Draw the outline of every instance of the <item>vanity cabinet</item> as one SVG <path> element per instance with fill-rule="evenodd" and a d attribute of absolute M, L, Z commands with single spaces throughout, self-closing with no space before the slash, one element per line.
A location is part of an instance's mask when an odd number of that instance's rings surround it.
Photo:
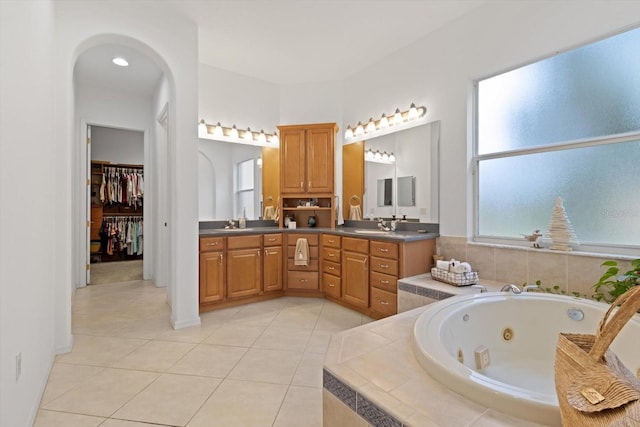
<path fill-rule="evenodd" d="M 371 270 L 370 275 L 371 283 L 371 310 L 383 317 L 389 316 L 397 313 L 397 281 L 399 274 L 399 243 L 377 241 L 373 240 L 370 245 L 371 261 Z"/>
<path fill-rule="evenodd" d="M 261 235 L 252 235 L 250 236 L 233 236 L 227 238 L 227 291 L 228 298 L 233 298 L 242 297 L 259 294 L 261 291 L 262 280 L 261 269 Z"/>
<path fill-rule="evenodd" d="M 200 238 L 199 247 L 200 252 L 199 257 L 199 300 L 201 304 L 221 301 L 225 299 L 225 286 L 224 277 L 225 270 L 224 247 L 224 238 L 220 237 L 209 237 L 207 238 Z"/>
<path fill-rule="evenodd" d="M 263 237 L 264 242 L 263 259 L 263 286 L 264 292 L 274 291 L 283 289 L 283 259 L 282 234 L 268 234 Z"/>
<path fill-rule="evenodd" d="M 319 244 L 318 234 L 304 233 L 291 233 L 287 235 L 287 273 L 286 286 L 287 290 L 310 291 L 319 291 Z M 296 246 L 299 239 L 306 239 L 309 247 L 308 261 L 307 265 L 296 265 Z"/>
<path fill-rule="evenodd" d="M 369 308 L 369 239 L 345 237 L 342 240 L 342 299 L 347 302 L 361 308 Z"/>
<path fill-rule="evenodd" d="M 321 277 L 322 291 L 327 295 L 337 299 L 341 298 L 341 237 L 329 234 L 323 234 L 321 240 L 321 271 L 322 279 Z"/>

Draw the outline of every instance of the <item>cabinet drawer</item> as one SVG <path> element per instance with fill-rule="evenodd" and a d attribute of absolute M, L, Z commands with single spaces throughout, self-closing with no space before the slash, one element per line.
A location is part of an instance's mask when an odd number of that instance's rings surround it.
<path fill-rule="evenodd" d="M 296 289 L 317 290 L 319 289 L 318 276 L 318 272 L 294 271 L 289 271 L 287 274 L 287 289 Z"/>
<path fill-rule="evenodd" d="M 325 260 L 337 262 L 341 261 L 340 260 L 341 252 L 339 249 L 335 249 L 323 247 L 322 252 L 322 259 Z"/>
<path fill-rule="evenodd" d="M 319 268 L 319 263 L 318 259 L 310 259 L 307 266 L 301 265 L 295 265 L 295 260 L 292 258 L 287 258 L 287 270 L 292 271 L 312 271 L 317 272 Z"/>
<path fill-rule="evenodd" d="M 341 278 L 323 272 L 322 277 L 322 289 L 326 294 L 335 298 L 340 298 L 341 294 Z"/>
<path fill-rule="evenodd" d="M 341 237 L 339 236 L 327 234 L 323 234 L 322 237 L 322 243 L 323 247 L 329 247 L 339 249 L 341 248 Z"/>
<path fill-rule="evenodd" d="M 307 239 L 309 246 L 318 246 L 318 234 L 287 234 L 287 244 L 295 246 L 299 238 L 303 238 Z"/>
<path fill-rule="evenodd" d="M 389 316 L 397 314 L 397 295 L 393 293 L 383 290 L 376 288 L 371 288 L 371 308 L 372 310 L 385 316 Z"/>
<path fill-rule="evenodd" d="M 310 246 L 309 249 L 309 258 L 312 259 L 318 259 L 319 252 L 319 248 L 316 246 Z M 294 258 L 295 256 L 295 246 L 288 246 L 287 249 L 287 257 L 290 258 Z"/>
<path fill-rule="evenodd" d="M 357 253 L 368 254 L 369 248 L 369 239 L 352 238 L 348 237 L 343 237 L 342 244 L 343 250 Z"/>
<path fill-rule="evenodd" d="M 394 243 L 377 241 L 371 241 L 370 247 L 372 256 L 394 259 L 398 259 L 399 253 L 398 244 Z"/>
<path fill-rule="evenodd" d="M 341 264 L 334 262 L 323 260 L 322 265 L 322 271 L 329 274 L 340 276 L 341 274 Z"/>
<path fill-rule="evenodd" d="M 199 251 L 204 252 L 224 249 L 224 237 L 204 237 L 199 239 Z"/>
<path fill-rule="evenodd" d="M 261 235 L 247 235 L 245 236 L 233 236 L 227 238 L 227 248 L 230 249 L 255 248 L 260 248 L 261 244 Z"/>
<path fill-rule="evenodd" d="M 393 275 L 397 276 L 399 271 L 398 266 L 399 264 L 397 259 L 389 259 L 372 256 L 371 259 L 371 270 L 376 272 L 385 273 L 383 274 Z"/>
<path fill-rule="evenodd" d="M 396 293 L 397 291 L 397 277 L 372 271 L 370 274 L 370 282 L 371 286 L 391 292 Z"/>
<path fill-rule="evenodd" d="M 280 233 L 276 234 L 265 234 L 263 238 L 264 246 L 277 246 L 282 245 L 282 235 L 283 234 Z"/>

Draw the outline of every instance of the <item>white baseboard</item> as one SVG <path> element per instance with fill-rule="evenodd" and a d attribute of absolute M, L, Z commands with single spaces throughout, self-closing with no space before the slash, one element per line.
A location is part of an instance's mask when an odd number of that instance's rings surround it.
<path fill-rule="evenodd" d="M 201 324 L 200 318 L 196 316 L 196 318 L 188 320 L 181 321 L 175 322 L 174 319 L 170 319 L 171 326 L 175 329 L 180 329 L 193 326 L 197 326 Z"/>

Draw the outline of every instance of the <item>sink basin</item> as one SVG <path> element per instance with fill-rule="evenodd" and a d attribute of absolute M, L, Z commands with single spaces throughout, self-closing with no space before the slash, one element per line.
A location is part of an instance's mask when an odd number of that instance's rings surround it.
<path fill-rule="evenodd" d="M 382 235 L 386 235 L 392 233 L 389 231 L 378 230 L 372 229 L 357 229 L 353 232 L 360 234 Z"/>
<path fill-rule="evenodd" d="M 236 232 L 247 231 L 251 231 L 254 229 L 250 228 L 223 228 L 221 229 L 216 229 L 216 231 L 229 232 Z"/>

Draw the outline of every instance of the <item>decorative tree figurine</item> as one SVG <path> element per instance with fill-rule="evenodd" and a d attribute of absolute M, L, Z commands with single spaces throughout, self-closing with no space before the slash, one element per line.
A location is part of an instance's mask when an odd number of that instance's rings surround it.
<path fill-rule="evenodd" d="M 577 239 L 570 221 L 566 214 L 563 204 L 563 200 L 558 196 L 549 225 L 549 229 L 548 234 L 552 242 L 550 249 L 564 251 L 570 251 L 573 249 L 569 246 L 569 242 L 573 242 L 577 243 Z"/>

